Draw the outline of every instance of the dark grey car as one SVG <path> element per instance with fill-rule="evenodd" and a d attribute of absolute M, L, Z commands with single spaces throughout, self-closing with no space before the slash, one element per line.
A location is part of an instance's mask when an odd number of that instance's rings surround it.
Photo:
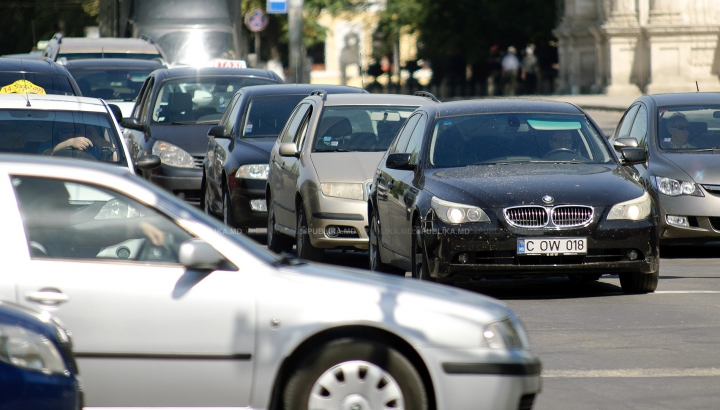
<path fill-rule="evenodd" d="M 720 154 L 720 119 L 720 93 L 677 93 L 640 96 L 627 110 L 611 138 L 617 149 L 622 144 L 639 146 L 647 151 L 648 161 L 634 166 L 635 178 L 643 182 L 659 207 L 659 230 L 660 242 L 665 245 L 682 244 L 701 244 L 720 240 Z"/>

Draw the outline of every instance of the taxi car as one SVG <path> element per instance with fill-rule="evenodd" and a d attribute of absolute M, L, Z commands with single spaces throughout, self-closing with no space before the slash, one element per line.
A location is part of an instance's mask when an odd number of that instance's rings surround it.
<path fill-rule="evenodd" d="M 648 159 L 642 148 L 622 147 L 618 158 L 592 119 L 581 109 L 569 103 L 520 99 L 449 102 L 421 107 L 406 122 L 377 167 L 368 204 L 370 219 L 370 239 L 369 262 L 372 269 L 383 270 L 389 267 L 411 272 L 418 279 L 451 282 L 471 278 L 496 278 L 565 276 L 594 280 L 605 274 L 618 274 L 623 292 L 646 293 L 656 290 L 659 276 L 659 247 L 657 233 L 657 206 L 646 190 L 633 176 L 630 165 L 643 163 Z"/>
<path fill-rule="evenodd" d="M 367 250 L 367 195 L 377 164 L 405 120 L 421 105 L 435 104 L 438 100 L 429 93 L 418 96 L 379 94 L 332 94 L 319 90 L 301 101 L 290 116 L 271 151 L 266 193 L 268 213 L 267 242 L 269 248 L 275 252 L 290 251 L 294 243 L 297 254 L 302 259 L 321 260 L 325 249 L 338 248 Z"/>
<path fill-rule="evenodd" d="M 720 159 L 717 155 L 720 150 L 720 93 L 705 92 L 652 94 L 640 97 L 628 108 L 611 138 L 612 143 L 619 149 L 626 146 L 637 146 L 646 152 L 648 161 L 632 166 L 633 176 L 643 183 L 659 207 L 659 226 L 658 233 L 661 245 L 704 245 L 720 240 Z"/>
<path fill-rule="evenodd" d="M 121 123 L 133 159 L 137 160 L 145 155 L 158 155 L 161 159 L 161 166 L 155 169 L 150 177 L 152 181 L 172 192 L 180 198 L 199 206 L 203 193 L 201 189 L 203 166 L 208 140 L 207 134 L 210 127 L 217 125 L 234 94 L 244 86 L 282 83 L 280 77 L 272 71 L 255 69 L 216 68 L 212 67 L 196 68 L 183 68 L 161 69 L 153 71 L 146 79 L 140 91 L 131 116 L 123 119 Z"/>
<path fill-rule="evenodd" d="M 52 313 L 72 330 L 75 355 L 83 380 L 86 407 L 159 408 L 332 409 L 347 408 L 468 409 L 530 409 L 541 386 L 541 363 L 529 348 L 528 338 L 518 317 L 499 301 L 473 292 L 359 270 L 306 263 L 270 252 L 247 236 L 228 233 L 227 226 L 155 185 L 121 168 L 94 162 L 64 161 L 56 158 L 0 155 L 0 212 L 3 216 L 3 234 L 0 238 L 0 298 Z M 82 203 L 73 199 L 77 191 L 85 192 Z"/>

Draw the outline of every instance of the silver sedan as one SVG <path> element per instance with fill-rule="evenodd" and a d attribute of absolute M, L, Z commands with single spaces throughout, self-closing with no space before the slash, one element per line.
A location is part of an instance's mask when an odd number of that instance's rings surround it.
<path fill-rule="evenodd" d="M 97 163 L 50 158 L 0 155 L 0 206 L 4 229 L 0 241 L 0 298 L 54 313 L 71 330 L 86 396 L 86 407 L 296 409 L 530 409 L 541 385 L 539 360 L 531 353 L 526 335 L 517 317 L 499 301 L 481 295 L 449 287 L 363 271 L 300 262 L 268 252 L 248 238 L 230 233 L 229 228 L 126 170 Z"/>

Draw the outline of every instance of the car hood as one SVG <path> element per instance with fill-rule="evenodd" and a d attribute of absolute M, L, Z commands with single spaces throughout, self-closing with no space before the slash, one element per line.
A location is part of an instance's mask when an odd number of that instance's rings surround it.
<path fill-rule="evenodd" d="M 152 125 L 150 128 L 150 135 L 155 140 L 168 142 L 181 148 L 193 156 L 197 156 L 204 157 L 208 144 L 208 132 L 212 125 L 206 124 L 190 124 L 186 125 Z"/>
<path fill-rule="evenodd" d="M 661 155 L 680 168 L 696 182 L 704 184 L 720 184 L 720 172 L 716 171 L 720 168 L 720 155 L 709 153 L 666 153 Z M 683 179 L 685 176 L 675 175 L 658 175 L 661 176 Z M 657 173 L 662 173 L 659 169 Z"/>
<path fill-rule="evenodd" d="M 384 152 L 334 152 L 330 153 L 311 153 L 311 159 L 320 181 L 337 182 L 363 182 L 372 179 L 378 164 L 384 155 Z"/>
<path fill-rule="evenodd" d="M 269 160 L 270 153 L 276 141 L 276 138 L 242 138 L 237 140 L 237 144 L 247 147 L 258 152 L 259 153 L 264 155 Z"/>
<path fill-rule="evenodd" d="M 523 164 L 489 165 L 437 170 L 430 170 L 425 175 L 425 189 L 439 198 L 449 201 L 476 205 L 481 207 L 498 208 L 521 205 L 544 205 L 542 198 L 547 195 L 553 197 L 553 204 L 584 204 L 594 206 L 610 205 L 636 198 L 642 195 L 644 190 L 625 169 L 609 165 L 573 164 Z"/>

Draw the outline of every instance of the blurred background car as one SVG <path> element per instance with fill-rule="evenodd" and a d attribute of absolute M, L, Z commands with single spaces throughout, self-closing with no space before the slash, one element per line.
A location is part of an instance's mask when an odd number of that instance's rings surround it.
<path fill-rule="evenodd" d="M 161 49 L 147 39 L 137 38 L 126 38 L 104 37 L 97 38 L 85 37 L 64 37 L 61 33 L 57 33 L 50 40 L 43 51 L 40 58 L 49 58 L 60 63 L 77 59 L 100 58 L 121 58 L 166 61 Z"/>
<path fill-rule="evenodd" d="M 223 220 L 227 225 L 240 228 L 244 233 L 249 228 L 267 227 L 267 212 L 265 193 L 270 151 L 290 115 L 299 102 L 313 91 L 321 89 L 327 93 L 362 93 L 361 89 L 347 86 L 304 84 L 276 84 L 270 85 L 243 87 L 233 98 L 220 123 L 209 131 L 210 138 L 205 157 L 202 187 L 204 192 L 203 206 L 207 213 L 221 215 Z"/>
<path fill-rule="evenodd" d="M 633 166 L 633 176 L 644 184 L 659 207 L 659 234 L 661 245 L 698 245 L 720 240 L 720 157 L 716 154 L 720 152 L 720 93 L 695 92 L 689 93 L 650 94 L 638 98 L 626 111 L 611 138 L 617 150 L 629 146 L 637 146 L 646 152 L 647 161 Z"/>
<path fill-rule="evenodd" d="M 321 91 L 304 98 L 291 115 L 271 151 L 266 197 L 268 211 L 267 246 L 275 252 L 290 251 L 294 243 L 298 257 L 311 260 L 322 260 L 324 248 L 367 249 L 368 239 L 367 194 L 378 162 L 407 118 L 421 105 L 438 103 L 437 99 L 428 93 L 418 96 L 379 94 L 328 94 Z"/>
<path fill-rule="evenodd" d="M 148 77 L 142 87 L 131 116 L 122 120 L 125 134 L 134 161 L 146 155 L 158 155 L 162 161 L 161 167 L 154 169 L 150 177 L 152 181 L 172 192 L 180 198 L 199 206 L 202 194 L 201 187 L 204 160 L 208 142 L 208 129 L 219 122 L 234 94 L 245 86 L 282 83 L 281 79 L 272 71 L 252 69 L 210 68 L 175 68 L 154 70 Z"/>
<path fill-rule="evenodd" d="M 407 122 L 376 168 L 369 205 L 370 223 L 370 268 L 383 271 L 388 264 L 419 279 L 451 282 L 473 278 L 491 278 L 575 276 L 581 279 L 596 280 L 605 274 L 618 274 L 625 293 L 644 293 L 656 290 L 659 276 L 659 247 L 657 235 L 657 206 L 642 185 L 633 178 L 630 165 L 645 163 L 645 151 L 627 146 L 621 150 L 622 163 L 615 157 L 609 144 L 587 113 L 572 104 L 538 100 L 509 99 L 457 101 L 421 107 Z"/>
<path fill-rule="evenodd" d="M 0 389 L 0 409 L 7 410 L 15 409 L 32 410 L 80 410 L 83 406 L 83 396 L 79 373 L 72 350 L 72 342 L 68 331 L 48 312 L 34 310 L 0 299 L 0 381 L 3 385 Z"/>
<path fill-rule="evenodd" d="M 166 68 L 160 61 L 152 60 L 121 58 L 88 59 L 70 60 L 64 66 L 76 81 L 81 91 L 83 96 L 99 98 L 116 105 L 120 108 L 124 117 L 130 117 L 137 97 L 141 87 L 148 75 L 154 70 Z"/>
<path fill-rule="evenodd" d="M 363 408 L 466 409 L 530 409 L 541 386 L 541 363 L 530 349 L 528 338 L 518 317 L 500 301 L 473 292 L 353 269 L 303 263 L 268 251 L 249 237 L 227 233 L 225 225 L 160 188 L 119 168 L 91 162 L 63 161 L 55 158 L 0 155 L 0 210 L 5 225 L 0 255 L 5 267 L 0 272 L 0 297 L 8 297 L 23 305 L 53 312 L 73 331 L 74 350 L 83 379 L 87 407 L 308 408 L 342 408 L 338 403 L 359 403 Z M 72 198 L 79 189 L 87 193 L 82 204 Z"/>
<path fill-rule="evenodd" d="M 83 95 L 72 75 L 61 65 L 47 59 L 40 60 L 5 58 L 0 58 L 0 94 L 16 93 L 21 94 L 36 94 Z"/>

